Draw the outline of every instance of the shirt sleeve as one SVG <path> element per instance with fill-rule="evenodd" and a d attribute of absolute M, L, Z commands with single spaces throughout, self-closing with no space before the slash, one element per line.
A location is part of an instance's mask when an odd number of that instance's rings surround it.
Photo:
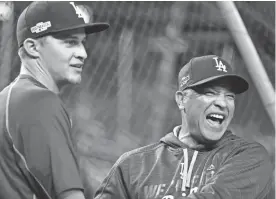
<path fill-rule="evenodd" d="M 120 164 L 119 164 L 122 157 L 122 156 L 120 157 L 111 169 L 107 176 L 103 181 L 100 186 L 97 190 L 95 194 L 94 199 L 129 199 L 131 198 L 128 192 L 128 189 L 124 180 L 123 171 L 125 169 L 122 169 Z"/>
<path fill-rule="evenodd" d="M 71 136 L 71 126 L 69 117 L 58 97 L 54 94 L 45 93 L 31 97 L 34 97 L 27 103 L 23 103 L 24 107 L 20 106 L 20 113 L 15 116 L 16 126 L 16 132 L 18 132 L 17 141 L 19 149 L 25 158 L 30 171 L 34 174 L 48 192 L 55 198 L 64 191 L 72 189 L 79 189 L 83 190 L 83 186 L 80 177 L 78 165 L 74 147 L 73 146 Z"/>
<path fill-rule="evenodd" d="M 200 189 L 200 192 L 194 193 L 188 196 L 187 199 L 254 199 L 265 199 L 270 190 L 272 186 L 272 177 L 273 168 L 267 152 L 261 145 L 257 144 L 249 144 L 246 146 L 240 147 L 234 151 L 231 157 L 226 160 L 222 166 L 214 176 L 209 180 L 205 186 Z"/>

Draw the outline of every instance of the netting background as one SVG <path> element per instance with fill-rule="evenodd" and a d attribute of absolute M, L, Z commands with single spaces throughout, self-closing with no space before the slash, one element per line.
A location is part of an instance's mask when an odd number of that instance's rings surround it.
<path fill-rule="evenodd" d="M 79 152 L 83 178 L 86 185 L 86 195 L 89 197 L 93 195 L 96 189 L 118 157 L 126 151 L 157 141 L 181 122 L 180 115 L 174 100 L 174 94 L 177 88 L 177 74 L 181 67 L 193 57 L 209 54 L 215 54 L 222 56 L 234 65 L 236 71 L 245 77 L 251 84 L 249 91 L 237 97 L 235 118 L 230 126 L 236 134 L 259 142 L 265 146 L 274 162 L 275 136 L 273 126 L 265 110 L 255 87 L 223 18 L 221 13 L 215 2 L 77 2 L 91 8 L 94 21 L 108 21 L 112 27 L 107 31 L 89 36 L 87 45 L 89 57 L 86 62 L 81 85 L 67 87 L 62 90 L 62 97 L 72 116 L 74 123 L 74 140 Z M 235 2 L 272 83 L 275 86 L 275 2 Z M 16 22 L 19 15 L 30 2 L 14 2 L 14 12 L 10 20 L 1 23 L 0 87 L 3 88 L 17 76 L 20 68 L 20 61 L 17 55 L 17 49 L 15 33 Z M 271 198 L 274 198 L 274 189 L 271 194 Z"/>

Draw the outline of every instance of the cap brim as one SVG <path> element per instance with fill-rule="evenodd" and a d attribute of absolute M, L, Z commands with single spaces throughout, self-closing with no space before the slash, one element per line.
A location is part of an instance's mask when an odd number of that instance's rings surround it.
<path fill-rule="evenodd" d="M 237 94 L 240 94 L 248 90 L 249 86 L 248 82 L 243 78 L 240 76 L 232 74 L 224 74 L 226 75 L 222 75 L 210 77 L 203 80 L 197 82 L 188 86 L 189 87 L 195 87 L 204 84 L 208 82 L 219 81 L 219 80 L 226 81 L 230 86 L 233 92 Z"/>
<path fill-rule="evenodd" d="M 107 23 L 85 23 L 87 24 L 82 24 L 77 26 L 69 27 L 67 28 L 54 31 L 50 31 L 49 33 L 57 33 L 59 32 L 71 30 L 84 29 L 86 34 L 90 34 L 100 32 L 105 30 L 109 28 L 109 24 Z"/>
<path fill-rule="evenodd" d="M 86 34 L 89 34 L 103 31 L 109 28 L 109 24 L 105 23 L 91 23 L 89 24 L 85 24 L 84 27 Z"/>

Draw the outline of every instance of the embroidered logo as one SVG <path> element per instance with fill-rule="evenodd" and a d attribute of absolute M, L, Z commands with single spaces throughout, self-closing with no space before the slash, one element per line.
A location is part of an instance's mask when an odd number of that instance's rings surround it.
<path fill-rule="evenodd" d="M 224 65 L 222 61 L 217 59 L 219 58 L 217 57 L 212 58 L 215 60 L 216 64 L 216 66 L 214 67 L 216 67 L 218 71 L 228 72 L 226 66 L 227 65 Z"/>
<path fill-rule="evenodd" d="M 205 183 L 209 183 L 208 182 L 212 177 L 213 179 L 213 177 L 215 173 L 214 169 L 215 171 L 215 167 L 212 163 L 206 170 L 205 179 L 206 180 Z"/>
<path fill-rule="evenodd" d="M 40 22 L 35 25 L 36 26 L 31 27 L 31 32 L 34 33 L 39 33 L 46 30 L 50 27 L 51 27 L 51 22 L 49 21 L 45 22 Z"/>
<path fill-rule="evenodd" d="M 74 2 L 70 2 L 70 3 L 73 7 L 78 17 L 79 18 L 83 18 L 84 22 L 85 20 L 85 18 L 83 10 L 79 8 L 81 7 L 77 6 L 76 6 Z"/>
<path fill-rule="evenodd" d="M 186 83 L 190 80 L 190 76 L 188 75 L 183 77 L 182 77 L 180 81 L 180 87 L 182 87 L 186 84 L 188 84 Z"/>

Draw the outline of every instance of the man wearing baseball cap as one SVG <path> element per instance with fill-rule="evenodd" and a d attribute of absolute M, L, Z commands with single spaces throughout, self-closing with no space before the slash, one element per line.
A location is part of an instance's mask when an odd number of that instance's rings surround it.
<path fill-rule="evenodd" d="M 106 23 L 90 23 L 88 13 L 84 6 L 78 6 L 73 2 L 37 1 L 30 4 L 20 15 L 17 24 L 16 34 L 19 49 L 18 53 L 22 64 L 19 76 L 0 93 L 0 103 L 2 104 L 0 114 L 0 199 L 7 199 L 84 199 L 84 190 L 80 173 L 75 149 L 72 140 L 72 122 L 64 105 L 58 95 L 62 86 L 70 84 L 77 84 L 81 82 L 81 74 L 87 54 L 84 44 L 87 35 L 105 30 L 110 26 Z"/>
<path fill-rule="evenodd" d="M 223 59 L 215 55 L 209 55 L 193 58 L 180 70 L 178 80 L 179 86 L 175 96 L 176 102 L 181 114 L 182 125 L 176 127 L 158 142 L 123 154 L 115 164 L 96 192 L 95 199 L 133 199 L 137 198 L 150 199 L 156 198 L 165 199 L 265 199 L 270 190 L 272 183 L 272 166 L 267 152 L 263 146 L 255 142 L 245 140 L 235 135 L 227 128 L 233 117 L 235 105 L 235 96 L 244 92 L 248 89 L 248 83 L 244 78 L 234 73 L 231 66 Z"/>

